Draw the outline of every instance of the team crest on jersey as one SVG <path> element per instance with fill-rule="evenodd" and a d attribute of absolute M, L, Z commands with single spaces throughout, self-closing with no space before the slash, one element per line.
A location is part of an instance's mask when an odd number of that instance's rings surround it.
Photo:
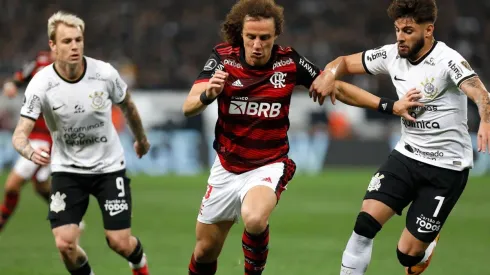
<path fill-rule="evenodd" d="M 273 84 L 275 89 L 279 88 L 283 88 L 286 87 L 285 82 L 287 73 L 277 72 L 276 72 L 271 76 L 270 80 L 271 84 Z"/>
<path fill-rule="evenodd" d="M 426 78 L 426 80 L 420 83 L 422 84 L 424 90 L 423 91 L 425 95 L 426 98 L 432 99 L 436 97 L 438 93 L 438 90 L 433 83 L 435 79 L 433 77 L 431 78 Z"/>
<path fill-rule="evenodd" d="M 104 94 L 104 92 L 97 92 L 97 91 L 92 94 L 88 96 L 92 99 L 92 103 L 91 105 L 93 108 L 98 110 L 103 108 L 105 107 L 105 103 L 106 101 L 103 96 Z"/>

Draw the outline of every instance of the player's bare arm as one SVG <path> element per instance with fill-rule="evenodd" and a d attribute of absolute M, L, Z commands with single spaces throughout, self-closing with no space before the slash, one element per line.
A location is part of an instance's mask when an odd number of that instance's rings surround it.
<path fill-rule="evenodd" d="M 336 98 L 342 102 L 349 105 L 358 107 L 371 109 L 393 114 L 404 118 L 411 121 L 415 121 L 415 118 L 411 117 L 408 111 L 412 108 L 419 106 L 423 106 L 423 104 L 417 101 L 423 97 L 420 91 L 413 89 L 407 92 L 403 98 L 397 101 L 387 101 L 384 109 L 383 106 L 383 99 L 368 92 L 354 85 L 340 81 L 335 81 L 335 87 L 334 89 Z"/>
<path fill-rule="evenodd" d="M 135 144 L 135 150 L 137 154 L 140 158 L 148 152 L 150 145 L 147 139 L 145 132 L 139 113 L 135 104 L 131 97 L 131 92 L 127 91 L 125 98 L 121 104 L 119 105 L 122 110 L 136 141 Z"/>
<path fill-rule="evenodd" d="M 478 152 L 484 152 L 488 149 L 490 154 L 490 95 L 484 85 L 481 81 L 479 77 L 474 77 L 465 81 L 461 84 L 461 88 L 470 99 L 476 104 L 478 108 L 481 121 L 480 126 L 478 133 Z"/>
<path fill-rule="evenodd" d="M 228 73 L 218 70 L 217 69 L 212 78 L 207 82 L 197 83 L 193 85 L 184 103 L 183 108 L 183 112 L 186 117 L 194 116 L 199 114 L 206 109 L 206 107 L 216 99 L 223 90 Z"/>
<path fill-rule="evenodd" d="M 41 165 L 45 165 L 49 164 L 49 149 L 45 148 L 34 149 L 31 145 L 28 137 L 35 125 L 35 121 L 31 119 L 23 117 L 20 117 L 19 121 L 15 129 L 12 137 L 12 141 L 13 145 L 16 150 L 20 154 L 25 158 L 30 160 L 37 164 Z"/>
<path fill-rule="evenodd" d="M 346 56 L 341 56 L 337 58 L 333 61 L 327 64 L 323 72 L 315 80 L 311 86 L 309 90 L 310 98 L 312 98 L 315 103 L 318 99 L 319 105 L 322 105 L 326 97 L 330 96 L 332 104 L 335 104 L 335 93 L 332 93 L 335 84 L 335 80 L 341 79 L 344 75 L 351 74 L 362 74 L 366 73 L 366 72 L 362 63 L 362 53 L 358 53 Z"/>

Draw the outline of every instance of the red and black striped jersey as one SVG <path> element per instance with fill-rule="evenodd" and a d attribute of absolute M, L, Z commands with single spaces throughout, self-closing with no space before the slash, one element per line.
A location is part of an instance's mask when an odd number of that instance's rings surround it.
<path fill-rule="evenodd" d="M 291 96 L 295 86 L 300 85 L 309 88 L 313 81 L 320 73 L 320 69 L 290 47 L 284 48 L 275 44 L 269 62 L 263 66 L 252 66 L 245 62 L 243 47 L 233 47 L 229 44 L 223 43 L 215 47 L 195 83 L 205 82 L 209 80 L 216 70 L 226 71 L 229 75 L 226 81 L 223 92 L 217 97 L 218 107 L 218 118 L 215 129 L 215 138 L 213 146 L 217 152 L 223 167 L 229 171 L 237 174 L 249 171 L 271 163 L 285 161 L 288 157 L 289 146 L 287 132 L 289 128 L 289 112 Z"/>
<path fill-rule="evenodd" d="M 21 87 L 26 86 L 35 74 L 39 71 L 45 67 L 49 65 L 54 61 L 51 56 L 51 53 L 47 51 L 40 51 L 37 55 L 35 59 L 25 64 L 22 69 L 15 73 L 14 78 L 14 82 L 17 87 Z M 43 116 L 39 116 L 35 123 L 34 127 L 29 137 L 31 139 L 39 139 L 51 142 L 51 137 Z"/>

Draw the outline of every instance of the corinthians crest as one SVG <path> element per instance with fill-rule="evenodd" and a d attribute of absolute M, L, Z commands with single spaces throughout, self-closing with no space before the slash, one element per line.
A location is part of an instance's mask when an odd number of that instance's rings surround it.
<path fill-rule="evenodd" d="M 105 107 L 106 99 L 102 96 L 104 96 L 104 92 L 97 92 L 97 91 L 88 96 L 92 99 L 92 101 L 91 106 L 95 109 L 99 110 Z"/>
<path fill-rule="evenodd" d="M 433 83 L 435 79 L 433 77 L 431 78 L 426 78 L 426 80 L 420 83 L 423 87 L 423 91 L 425 95 L 426 98 L 433 99 L 437 96 L 438 92 L 438 90 Z"/>

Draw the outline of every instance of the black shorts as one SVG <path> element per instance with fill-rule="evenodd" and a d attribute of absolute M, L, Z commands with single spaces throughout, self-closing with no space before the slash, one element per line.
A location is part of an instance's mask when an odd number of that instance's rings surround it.
<path fill-rule="evenodd" d="M 55 228 L 63 225 L 80 223 L 87 209 L 89 202 L 89 194 L 93 195 L 98 201 L 103 216 L 104 228 L 107 230 L 117 230 L 126 229 L 131 227 L 131 199 L 130 180 L 125 174 L 125 170 L 115 172 L 102 174 L 83 174 L 60 172 L 56 172 L 52 173 L 52 182 L 51 189 L 50 208 L 48 218 L 51 224 L 51 228 Z"/>
<path fill-rule="evenodd" d="M 411 205 L 407 212 L 406 223 L 407 229 L 419 240 L 425 242 L 430 242 L 434 240 L 443 226 L 450 213 L 464 190 L 468 179 L 469 169 L 458 171 L 438 167 L 421 162 L 405 156 L 394 149 L 388 159 L 375 174 L 370 183 L 364 199 L 372 199 L 380 201 L 392 208 L 398 215 L 402 214 L 403 209 L 411 203 Z"/>

